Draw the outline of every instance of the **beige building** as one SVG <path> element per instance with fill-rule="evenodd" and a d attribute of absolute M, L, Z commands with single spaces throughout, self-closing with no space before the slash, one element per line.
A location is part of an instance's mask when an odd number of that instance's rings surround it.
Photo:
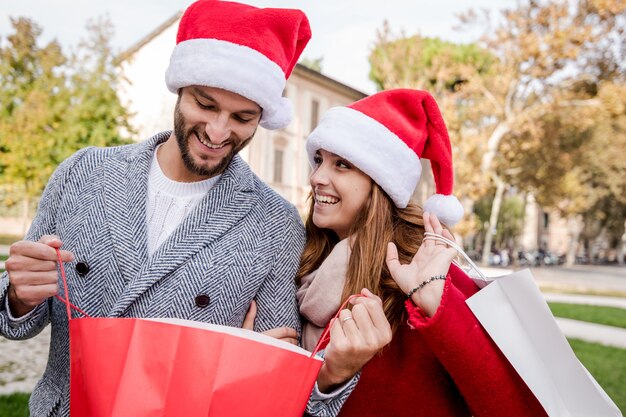
<path fill-rule="evenodd" d="M 284 93 L 294 105 L 294 119 L 286 128 L 275 131 L 264 130 L 260 126 L 251 144 L 240 153 L 258 176 L 303 211 L 309 191 L 308 179 L 310 171 L 305 149 L 305 139 L 325 111 L 334 106 L 344 105 L 367 96 L 361 92 L 308 68 L 298 64 L 287 83 Z M 120 68 L 125 82 L 119 94 L 122 101 L 133 114 L 130 121 L 141 141 L 158 132 L 171 129 L 173 125 L 173 112 L 176 96 L 168 91 L 165 85 L 164 77 L 171 52 L 175 44 L 176 33 L 181 13 L 174 16 L 119 57 Z"/>

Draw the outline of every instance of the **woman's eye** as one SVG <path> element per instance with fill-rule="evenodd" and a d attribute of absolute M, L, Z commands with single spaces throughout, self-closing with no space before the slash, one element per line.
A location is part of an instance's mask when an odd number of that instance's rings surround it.
<path fill-rule="evenodd" d="M 322 162 L 322 158 L 319 156 L 314 156 L 313 161 L 315 165 L 320 165 Z"/>
<path fill-rule="evenodd" d="M 337 166 L 338 167 L 348 169 L 352 168 L 351 167 L 348 163 L 342 160 L 338 160 L 336 164 Z"/>

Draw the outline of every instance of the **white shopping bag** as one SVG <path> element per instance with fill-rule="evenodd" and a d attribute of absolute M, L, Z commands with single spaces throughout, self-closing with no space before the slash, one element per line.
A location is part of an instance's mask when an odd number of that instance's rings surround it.
<path fill-rule="evenodd" d="M 555 320 L 530 271 L 526 269 L 499 278 L 486 278 L 461 249 L 457 245 L 453 245 L 477 273 L 471 277 L 482 289 L 465 301 L 485 329 L 551 417 L 622 417 L 619 409 L 577 358 Z M 433 236 L 429 234 L 428 239 L 442 240 L 439 235 Z M 454 243 L 446 240 L 449 245 Z"/>

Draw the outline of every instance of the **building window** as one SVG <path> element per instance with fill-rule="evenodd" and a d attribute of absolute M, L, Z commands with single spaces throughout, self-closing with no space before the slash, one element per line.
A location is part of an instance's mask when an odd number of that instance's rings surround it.
<path fill-rule="evenodd" d="M 313 99 L 311 103 L 311 120 L 310 131 L 313 131 L 317 125 L 319 120 L 319 110 L 320 104 L 318 100 L 314 99 Z"/>
<path fill-rule="evenodd" d="M 284 151 L 281 149 L 275 149 L 274 152 L 273 178 L 273 183 L 283 183 L 283 179 Z"/>
<path fill-rule="evenodd" d="M 549 225 L 549 213 L 544 212 L 543 215 L 543 229 L 546 230 L 548 229 Z"/>

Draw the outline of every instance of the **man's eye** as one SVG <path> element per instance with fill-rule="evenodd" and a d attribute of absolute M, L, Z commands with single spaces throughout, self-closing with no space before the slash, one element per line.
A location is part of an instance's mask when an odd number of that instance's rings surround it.
<path fill-rule="evenodd" d="M 214 110 L 215 108 L 216 107 L 212 104 L 204 104 L 201 102 L 197 100 L 196 101 L 197 103 L 200 108 L 207 110 Z"/>
<path fill-rule="evenodd" d="M 253 120 L 252 118 L 248 119 L 237 115 L 234 115 L 233 118 L 237 121 L 241 123 L 247 123 Z"/>

